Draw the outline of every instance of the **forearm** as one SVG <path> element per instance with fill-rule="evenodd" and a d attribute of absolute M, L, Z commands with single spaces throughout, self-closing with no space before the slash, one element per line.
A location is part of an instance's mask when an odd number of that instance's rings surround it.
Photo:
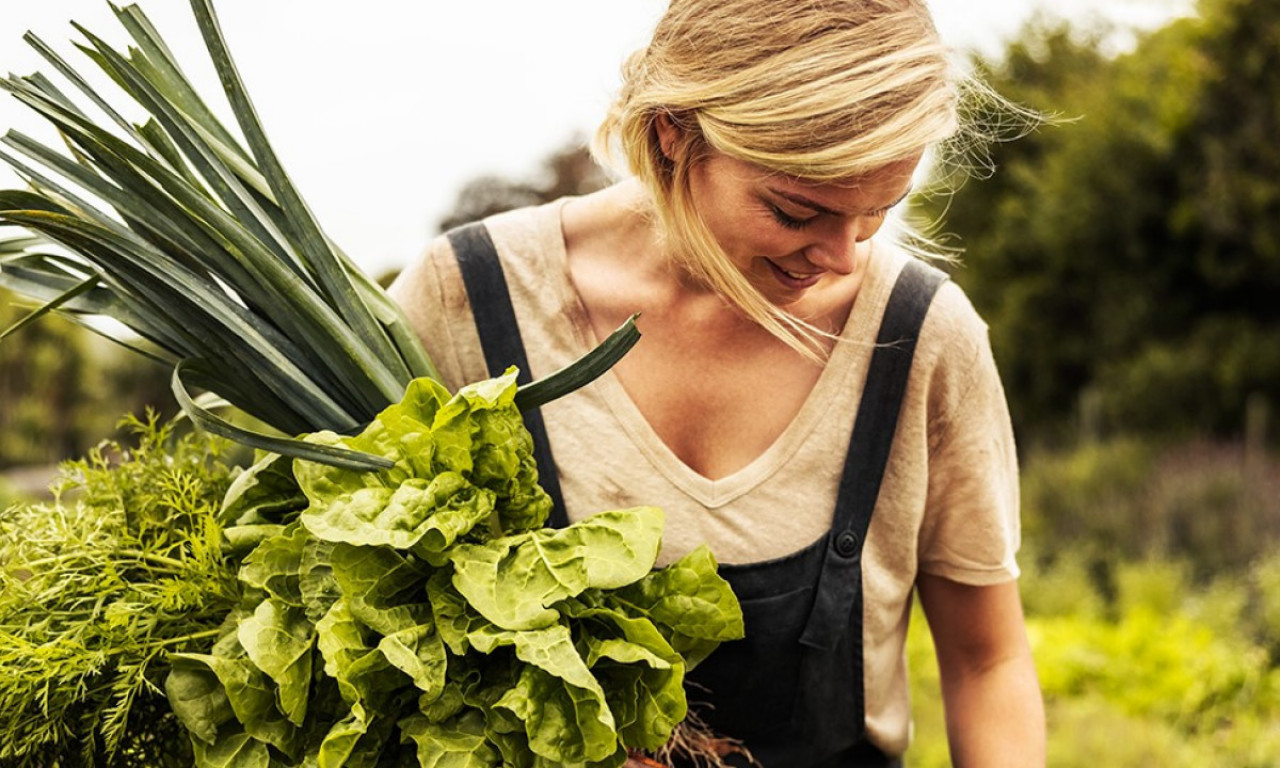
<path fill-rule="evenodd" d="M 919 594 L 933 635 L 939 665 L 952 761 L 956 768 L 1036 768 L 1045 764 L 1045 728 L 1043 703 L 1024 625 L 1017 585 L 1013 581 L 989 586 L 970 586 L 923 573 L 918 580 Z"/>
<path fill-rule="evenodd" d="M 1045 765 L 1045 725 L 1043 701 L 1030 654 L 1022 654 L 980 669 L 951 670 L 943 674 L 943 692 L 950 751 L 954 768 L 1024 768 Z"/>

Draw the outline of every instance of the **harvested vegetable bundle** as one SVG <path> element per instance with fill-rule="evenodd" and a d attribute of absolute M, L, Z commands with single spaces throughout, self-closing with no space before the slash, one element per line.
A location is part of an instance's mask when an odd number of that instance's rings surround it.
<path fill-rule="evenodd" d="M 70 158 L 12 131 L 0 156 L 28 180 L 30 190 L 0 192 L 0 223 L 22 226 L 70 252 L 49 252 L 36 242 L 0 260 L 0 284 L 46 303 L 36 312 L 114 316 L 141 338 L 119 340 L 173 367 L 173 392 L 198 424 L 269 452 L 237 480 L 217 518 L 229 549 L 225 563 L 245 596 L 209 648 L 172 655 L 166 691 L 174 711 L 190 731 L 198 766 L 353 765 L 420 765 L 618 766 L 630 747 L 656 749 L 685 714 L 683 674 L 722 641 L 742 635 L 741 611 L 705 549 L 654 573 L 662 513 L 652 508 L 605 512 L 561 531 L 542 530 L 551 503 L 541 488 L 519 412 L 565 394 L 602 373 L 636 341 L 632 323 L 567 370 L 517 389 L 513 373 L 450 394 L 434 381 L 434 369 L 394 303 L 326 239 L 272 152 L 226 49 L 209 0 L 191 2 L 249 150 L 215 119 L 139 8 L 116 9 L 137 46 L 124 56 L 85 29 L 83 50 L 152 117 L 140 126 L 125 120 L 50 48 L 30 35 L 29 42 L 119 127 L 104 130 L 41 74 L 0 81 L 0 86 L 55 123 L 70 149 Z M 284 434 L 252 433 L 214 415 L 188 395 L 188 384 L 207 389 Z"/>

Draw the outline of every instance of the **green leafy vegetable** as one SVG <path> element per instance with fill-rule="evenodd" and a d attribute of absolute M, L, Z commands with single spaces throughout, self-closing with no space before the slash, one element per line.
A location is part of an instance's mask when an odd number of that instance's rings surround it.
<path fill-rule="evenodd" d="M 319 434 L 308 438 L 385 457 L 393 466 L 372 473 L 294 461 L 295 489 L 283 488 L 283 464 L 262 456 L 250 471 L 260 477 L 236 481 L 222 517 L 249 521 L 226 529 L 277 527 L 244 557 L 239 576 L 246 594 L 259 596 L 234 613 L 212 653 L 177 655 L 168 685 L 183 722 L 191 729 L 199 767 L 220 759 L 258 761 L 265 747 L 273 765 L 573 766 L 615 768 L 625 762 L 628 748 L 652 749 L 664 744 L 688 710 L 682 682 L 691 662 L 677 648 L 691 649 L 696 657 L 741 634 L 741 612 L 709 553 L 702 549 L 666 569 L 655 571 L 663 514 L 654 508 L 605 511 L 561 530 L 542 529 L 548 502 L 538 486 L 529 441 L 516 407 L 514 371 L 448 395 L 433 381 L 414 382 L 403 401 L 386 408 L 358 435 Z M 281 499 L 303 493 L 307 508 L 263 506 L 252 491 L 267 482 Z"/>

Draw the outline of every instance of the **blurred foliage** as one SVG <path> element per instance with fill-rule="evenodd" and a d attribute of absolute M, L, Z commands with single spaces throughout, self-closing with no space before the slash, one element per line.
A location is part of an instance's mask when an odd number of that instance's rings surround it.
<path fill-rule="evenodd" d="M 574 138 L 550 155 L 531 179 L 515 180 L 499 176 L 481 176 L 465 184 L 456 197 L 453 208 L 438 224 L 441 232 L 505 211 L 550 202 L 562 197 L 582 195 L 601 189 L 609 183 L 606 175 L 592 159 L 582 140 Z"/>
<path fill-rule="evenodd" d="M 1280 465 L 1265 454 L 1251 454 L 1240 444 L 1189 442 L 1157 450 L 1153 445 L 1126 438 L 1087 444 L 1067 453 L 1036 452 L 1024 461 L 1023 500 L 1023 535 L 1036 556 L 1053 565 L 1059 558 L 1075 558 L 1097 581 L 1097 587 L 1109 596 L 1118 588 L 1107 568 L 1110 563 L 1156 558 L 1185 561 L 1196 579 L 1226 571 L 1264 555 L 1280 542 Z"/>
<path fill-rule="evenodd" d="M 62 317 L 50 315 L 0 341 L 0 444 L 0 470 L 21 465 L 54 463 L 83 454 L 96 442 L 112 432 L 119 413 L 139 412 L 149 405 L 169 414 L 176 411 L 169 389 L 169 371 Z M 29 312 L 31 308 L 15 302 L 11 294 L 0 289 L 0 328 L 5 328 Z"/>
<path fill-rule="evenodd" d="M 82 407 L 90 398 L 84 331 L 60 318 L 47 318 L 0 342 L 0 420 L 0 468 L 25 463 L 51 463 L 88 448 L 87 442 L 102 434 L 89 431 L 104 426 L 93 419 L 93 409 Z M 0 290 L 0 328 L 7 328 L 30 310 L 11 304 L 11 295 Z"/>
<path fill-rule="evenodd" d="M 1247 459 L 1242 446 L 1193 444 L 1168 447 L 1128 439 L 1032 456 L 1023 470 L 1024 537 L 1022 589 L 1029 633 L 1046 702 L 1049 731 L 1049 765 L 1059 768 L 1141 768 L 1171 765 L 1213 765 L 1253 768 L 1280 765 L 1280 462 L 1266 456 Z M 917 737 L 908 756 L 913 767 L 949 766 L 936 662 L 923 617 L 916 610 L 908 642 Z"/>
<path fill-rule="evenodd" d="M 0 477 L 0 512 L 15 504 L 23 502 L 30 501 L 26 497 Z"/>
<path fill-rule="evenodd" d="M 926 212 L 965 249 L 964 265 L 955 275 L 988 320 L 1019 432 L 1039 442 L 1063 438 L 1083 423 L 1085 429 L 1182 436 L 1199 433 L 1240 434 L 1250 395 L 1280 402 L 1280 223 L 1280 82 L 1280 5 L 1242 0 L 1202 0 L 1199 17 L 1179 20 L 1145 37 L 1132 52 L 1113 58 L 1105 54 L 1098 38 L 1043 20 L 1025 30 L 1000 59 L 978 62 L 996 89 L 1020 103 L 1056 114 L 1063 120 L 1021 140 L 992 147 L 996 171 L 990 179 L 972 179 L 954 195 L 929 201 Z"/>

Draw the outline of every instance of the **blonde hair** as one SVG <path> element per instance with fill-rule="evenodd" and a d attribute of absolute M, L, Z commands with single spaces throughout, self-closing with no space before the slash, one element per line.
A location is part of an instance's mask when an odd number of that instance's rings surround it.
<path fill-rule="evenodd" d="M 922 0 L 672 0 L 648 47 L 633 54 L 624 66 L 622 90 L 594 139 L 593 151 L 605 165 L 616 152 L 652 194 L 659 227 L 687 272 L 719 292 L 760 325 L 811 359 L 822 359 L 826 333 L 769 302 L 729 261 L 690 201 L 689 172 L 714 151 L 784 175 L 819 182 L 850 179 L 919 153 L 950 139 L 959 132 L 961 80 Z M 664 114 L 679 128 L 677 141 L 663 152 L 655 122 Z"/>

